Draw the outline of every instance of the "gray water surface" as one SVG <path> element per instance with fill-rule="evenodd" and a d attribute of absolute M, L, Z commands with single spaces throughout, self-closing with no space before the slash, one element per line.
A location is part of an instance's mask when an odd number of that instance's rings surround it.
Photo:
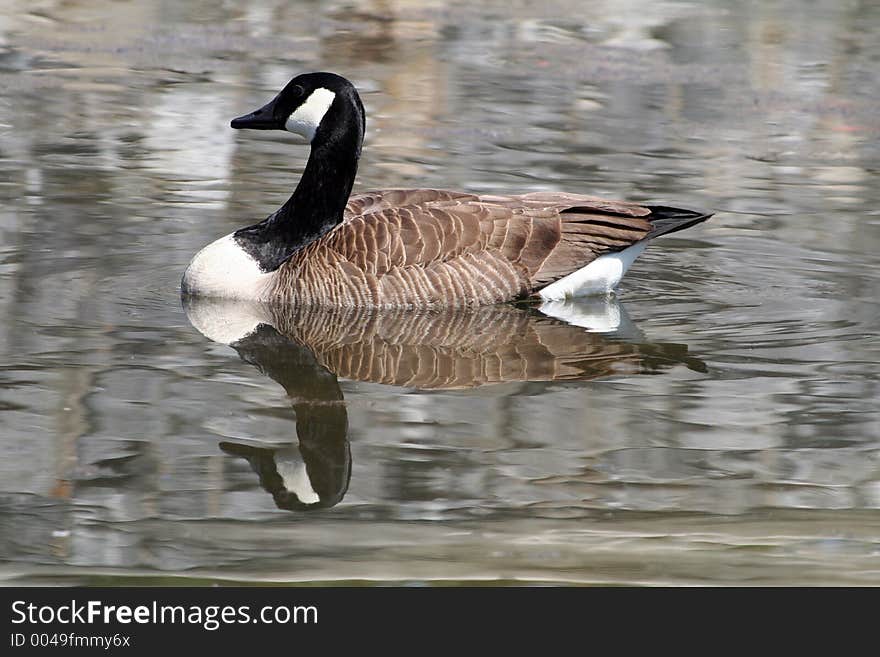
<path fill-rule="evenodd" d="M 397 582 L 518 582 L 651 584 L 880 584 L 880 183 L 880 5 L 868 2 L 488 2 L 119 2 L 10 0 L 0 12 L 0 574 L 6 583 Z M 178 279 L 192 255 L 207 242 L 266 216 L 284 201 L 305 163 L 307 148 L 289 135 L 232 131 L 228 120 L 265 103 L 293 74 L 330 69 L 354 80 L 367 106 L 368 132 L 356 190 L 425 186 L 500 193 L 563 190 L 716 211 L 711 222 L 655 243 L 630 270 L 615 299 L 581 302 L 564 310 L 512 305 L 469 313 L 416 315 L 271 311 L 258 335 L 229 347 L 206 317 L 249 317 L 266 309 L 181 304 Z M 299 484 L 302 500 L 278 493 L 278 477 Z"/>

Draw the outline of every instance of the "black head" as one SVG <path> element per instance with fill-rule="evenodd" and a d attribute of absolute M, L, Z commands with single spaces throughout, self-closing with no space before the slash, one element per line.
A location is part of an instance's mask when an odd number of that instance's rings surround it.
<path fill-rule="evenodd" d="M 358 146 L 362 142 L 365 126 L 365 116 L 363 106 L 355 88 L 348 80 L 336 74 L 325 72 L 316 72 L 298 75 L 290 81 L 276 97 L 258 110 L 231 120 L 231 128 L 238 129 L 286 130 L 303 136 L 312 143 L 319 138 L 328 138 L 335 132 L 349 132 L 355 128 L 359 134 Z"/>

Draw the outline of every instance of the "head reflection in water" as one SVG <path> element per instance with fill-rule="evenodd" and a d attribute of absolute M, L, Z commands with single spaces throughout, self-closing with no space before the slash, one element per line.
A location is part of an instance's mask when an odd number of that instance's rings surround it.
<path fill-rule="evenodd" d="M 295 412 L 298 443 L 279 448 L 267 448 L 228 442 L 220 442 L 221 449 L 228 454 L 246 458 L 258 476 L 262 487 L 270 493 L 279 508 L 291 510 L 307 510 L 331 507 L 341 500 L 348 488 L 351 472 L 351 458 L 348 437 L 348 418 L 341 390 L 334 375 L 318 364 L 310 350 L 284 337 L 268 324 L 260 324 L 255 330 L 232 344 L 242 358 L 282 385 L 292 401 Z"/>
<path fill-rule="evenodd" d="M 298 443 L 278 448 L 226 442 L 220 444 L 225 453 L 246 459 L 279 508 L 295 510 L 323 509 L 339 503 L 347 491 L 352 467 L 347 431 L 347 412 L 337 377 L 424 390 L 468 389 L 483 385 L 532 381 L 585 381 L 616 374 L 655 373 L 679 364 L 697 371 L 705 371 L 705 364 L 689 355 L 686 345 L 647 343 L 614 299 L 601 299 L 591 303 L 559 304 L 539 308 L 508 305 L 426 312 L 284 307 L 257 303 L 184 297 L 184 307 L 193 326 L 210 339 L 232 346 L 243 359 L 283 386 L 292 401 L 296 414 Z"/>
<path fill-rule="evenodd" d="M 259 477 L 260 485 L 271 494 L 278 508 L 297 511 L 332 507 L 340 501 L 348 488 L 351 471 L 349 443 L 343 432 L 335 436 L 328 436 L 325 444 L 291 446 L 279 449 L 261 448 L 237 443 L 225 442 L 220 443 L 221 449 L 228 454 L 245 458 Z"/>

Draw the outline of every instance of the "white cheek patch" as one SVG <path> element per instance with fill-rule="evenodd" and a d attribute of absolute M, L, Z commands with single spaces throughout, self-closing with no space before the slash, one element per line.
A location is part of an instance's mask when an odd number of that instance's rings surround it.
<path fill-rule="evenodd" d="M 311 142 L 324 116 L 332 104 L 335 97 L 335 93 L 325 88 L 321 87 L 314 90 L 302 105 L 297 108 L 286 121 L 285 126 L 286 130 L 301 135 Z"/>
<path fill-rule="evenodd" d="M 275 456 L 276 468 L 283 481 L 283 485 L 287 491 L 295 494 L 300 501 L 306 504 L 313 504 L 320 501 L 320 497 L 313 489 L 306 467 L 298 450 L 279 450 Z"/>

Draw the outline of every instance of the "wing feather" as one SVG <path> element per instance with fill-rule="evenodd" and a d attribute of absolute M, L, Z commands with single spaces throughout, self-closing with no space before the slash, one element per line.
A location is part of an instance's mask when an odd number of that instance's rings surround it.
<path fill-rule="evenodd" d="M 344 221 L 325 236 L 293 256 L 283 267 L 281 285 L 296 288 L 291 296 L 305 303 L 355 305 L 367 298 L 376 306 L 476 305 L 499 302 L 525 296 L 581 268 L 605 253 L 619 251 L 649 236 L 652 230 L 651 209 L 638 204 L 567 193 L 538 192 L 517 196 L 492 196 L 426 189 L 395 189 L 356 195 L 348 201 Z M 297 282 L 299 276 L 346 276 L 349 280 L 318 285 Z"/>

